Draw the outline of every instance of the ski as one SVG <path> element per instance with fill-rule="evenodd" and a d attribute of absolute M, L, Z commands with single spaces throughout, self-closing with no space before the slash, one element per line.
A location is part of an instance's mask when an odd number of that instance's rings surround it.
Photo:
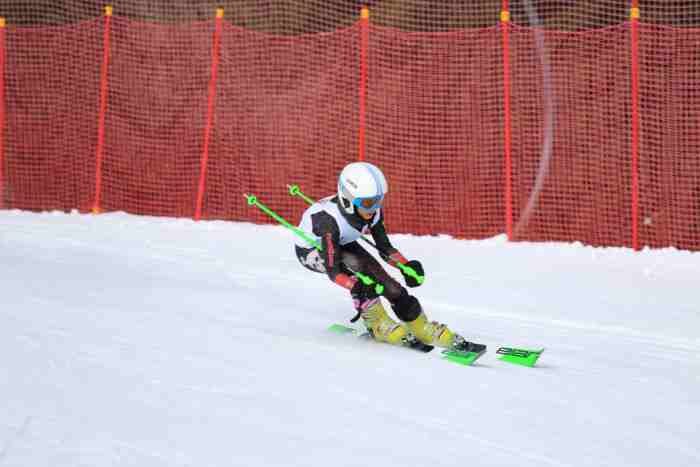
<path fill-rule="evenodd" d="M 471 366 L 482 356 L 486 353 L 486 349 L 479 352 L 463 352 L 451 350 L 442 350 L 442 356 L 444 360 L 459 364 L 465 366 Z"/>
<path fill-rule="evenodd" d="M 349 326 L 338 324 L 333 324 L 327 329 L 330 331 L 337 334 L 346 334 L 354 336 L 361 339 L 372 339 L 372 336 L 366 331 L 361 331 L 356 328 Z M 434 347 L 415 340 L 403 346 L 402 347 L 425 353 L 431 352 Z"/>
<path fill-rule="evenodd" d="M 534 367 L 541 354 L 546 349 L 533 350 L 505 347 L 500 347 L 496 353 L 502 356 L 499 359 L 505 362 L 528 367 Z"/>
<path fill-rule="evenodd" d="M 532 368 L 534 367 L 545 349 L 543 348 L 534 350 L 511 347 L 501 347 L 495 352 L 500 356 L 499 360 L 513 364 Z M 444 349 L 440 353 L 443 360 L 458 364 L 464 366 L 471 366 L 487 352 L 485 347 L 476 352 L 472 351 L 460 351 Z M 337 334 L 347 334 L 362 339 L 368 340 L 372 338 L 370 334 L 364 330 L 353 327 L 340 324 L 333 324 L 327 330 Z M 433 346 L 421 343 L 420 341 L 416 341 L 411 344 L 404 347 L 424 353 L 431 352 L 434 348 Z"/>
<path fill-rule="evenodd" d="M 451 350 L 446 349 L 441 351 L 441 356 L 443 360 L 465 366 L 472 366 L 486 351 L 485 347 L 478 352 Z M 362 339 L 372 339 L 371 335 L 367 332 L 354 327 L 338 324 L 333 324 L 327 329 L 331 332 L 342 335 L 350 335 Z M 426 344 L 416 340 L 403 347 L 425 353 L 430 353 L 434 348 L 434 346 Z"/>

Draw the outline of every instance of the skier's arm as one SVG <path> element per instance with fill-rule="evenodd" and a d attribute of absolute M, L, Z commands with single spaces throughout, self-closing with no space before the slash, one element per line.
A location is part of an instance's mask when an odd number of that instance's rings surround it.
<path fill-rule="evenodd" d="M 383 212 L 380 219 L 371 229 L 371 233 L 380 254 L 385 261 L 395 267 L 397 263 L 404 264 L 407 262 L 406 258 L 392 245 L 388 237 L 384 224 Z"/>
<path fill-rule="evenodd" d="M 371 228 L 372 236 L 379 251 L 381 256 L 386 262 L 399 269 L 405 280 L 408 287 L 416 287 L 422 284 L 423 278 L 419 282 L 414 277 L 407 275 L 403 268 L 399 268 L 398 264 L 404 265 L 410 267 L 419 276 L 424 277 L 424 271 L 421 263 L 416 260 L 407 260 L 396 248 L 391 245 L 385 230 L 382 212 L 380 220 Z"/>
<path fill-rule="evenodd" d="M 320 212 L 312 215 L 313 233 L 320 238 L 322 249 L 320 253 L 325 266 L 327 275 L 331 281 L 347 289 L 352 289 L 357 281 L 355 277 L 342 272 L 341 267 L 340 232 L 336 221 L 332 216 L 325 212 Z"/>

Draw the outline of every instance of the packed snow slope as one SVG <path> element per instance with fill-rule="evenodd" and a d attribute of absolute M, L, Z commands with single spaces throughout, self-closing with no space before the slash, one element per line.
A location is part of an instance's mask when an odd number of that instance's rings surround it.
<path fill-rule="evenodd" d="M 567 244 L 509 243 L 502 237 L 477 242 L 438 237 L 391 236 L 405 256 L 423 261 L 427 283 L 414 290 L 430 317 L 447 323 L 470 339 L 488 344 L 490 351 L 472 368 L 440 360 L 438 353 L 424 354 L 329 333 L 326 327 L 353 317 L 349 295 L 324 276 L 303 270 L 292 253 L 292 235 L 281 227 L 140 217 L 117 213 L 96 216 L 0 211 L 0 466 L 144 466 L 305 466 L 490 466 L 515 467 L 574 466 L 700 466 L 700 254 L 669 249 L 635 253 L 626 249 L 603 249 Z M 519 367 L 498 360 L 497 346 L 547 347 L 536 368 Z"/>

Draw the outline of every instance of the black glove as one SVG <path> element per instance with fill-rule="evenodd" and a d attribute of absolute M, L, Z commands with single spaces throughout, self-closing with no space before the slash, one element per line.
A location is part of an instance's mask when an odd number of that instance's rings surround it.
<path fill-rule="evenodd" d="M 377 284 L 376 283 L 369 285 L 364 284 L 364 282 L 358 278 L 357 282 L 355 284 L 352 288 L 350 292 L 352 297 L 354 301 L 364 302 L 376 298 L 380 295 L 376 289 Z"/>
<path fill-rule="evenodd" d="M 361 317 L 361 313 L 367 309 L 378 297 L 379 295 L 383 294 L 383 286 L 378 287 L 381 292 L 377 292 L 377 284 L 366 285 L 359 278 L 350 291 L 354 306 L 357 313 L 350 321 L 354 323 Z"/>
<path fill-rule="evenodd" d="M 404 264 L 414 270 L 418 276 L 422 278 L 419 282 L 416 278 L 409 276 L 401 269 L 400 270 L 403 276 L 404 276 L 405 282 L 408 287 L 416 287 L 422 284 L 424 280 L 424 271 L 422 266 L 420 262 L 416 260 L 411 260 Z"/>

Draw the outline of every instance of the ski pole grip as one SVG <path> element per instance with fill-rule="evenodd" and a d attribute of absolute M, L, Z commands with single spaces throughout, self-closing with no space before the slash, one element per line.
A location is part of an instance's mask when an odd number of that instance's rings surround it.
<path fill-rule="evenodd" d="M 375 292 L 379 295 L 381 295 L 384 291 L 384 286 L 380 283 L 377 282 L 370 277 L 364 274 L 359 272 L 355 272 L 354 274 L 366 285 L 370 285 L 375 284 Z"/>

